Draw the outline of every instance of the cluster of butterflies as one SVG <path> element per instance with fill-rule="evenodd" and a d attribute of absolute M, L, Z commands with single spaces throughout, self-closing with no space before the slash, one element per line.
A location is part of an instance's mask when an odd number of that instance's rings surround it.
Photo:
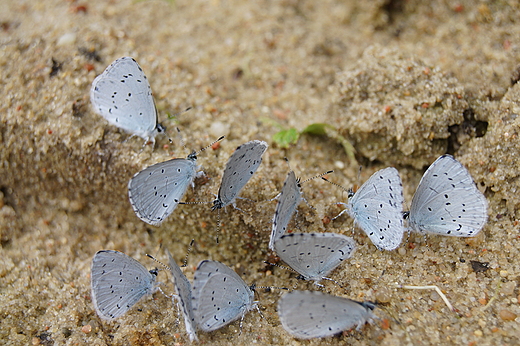
<path fill-rule="evenodd" d="M 176 294 L 172 295 L 172 299 L 183 315 L 187 333 L 191 341 L 198 340 L 196 331 L 212 332 L 244 316 L 247 312 L 257 307 L 257 303 L 254 299 L 255 285 L 248 286 L 234 270 L 220 262 L 209 260 L 201 261 L 196 269 L 192 286 L 168 250 L 166 251 L 169 259 L 168 267 L 172 276 Z M 374 318 L 372 311 L 376 306 L 369 302 L 360 302 L 315 291 L 292 291 L 282 296 L 277 307 L 282 326 L 293 335 L 300 338 L 312 338 L 330 336 L 355 326 L 360 327 Z M 92 299 L 98 316 L 107 320 L 112 320 L 122 316 L 129 310 L 145 295 L 153 294 L 158 288 L 156 281 L 158 269 L 148 270 L 139 262 L 123 253 L 112 250 L 101 250 L 96 253 L 92 261 L 91 273 Z"/>
<path fill-rule="evenodd" d="M 405 231 L 427 232 L 450 236 L 468 237 L 476 235 L 487 222 L 487 200 L 477 188 L 466 168 L 451 156 L 445 155 L 438 158 L 424 174 L 413 197 L 410 210 L 405 212 L 402 183 L 397 170 L 391 167 L 375 172 L 355 193 L 349 189 L 348 203 L 341 203 L 347 207 L 336 218 L 347 211 L 379 250 L 393 250 L 400 246 Z M 196 340 L 196 330 L 210 332 L 242 317 L 257 305 L 254 299 L 254 286 L 249 286 L 231 269 L 220 262 L 205 260 L 198 265 L 192 286 L 168 252 L 169 268 L 172 273 L 179 309 L 183 312 L 187 331 L 191 340 Z M 290 170 L 279 195 L 273 219 L 269 248 L 306 280 L 321 281 L 344 260 L 350 258 L 357 246 L 352 238 L 336 233 L 286 233 L 288 225 L 302 199 L 301 182 Z M 91 98 L 95 110 L 113 124 L 148 141 L 164 130 L 157 121 L 157 114 L 149 84 L 142 70 L 133 58 L 120 58 L 113 63 L 92 83 Z M 282 296 L 278 305 L 278 312 L 282 326 L 290 333 L 299 338 L 325 337 L 356 326 L 360 327 L 373 318 L 374 304 L 308 291 L 291 291 Z M 94 256 L 91 271 L 92 298 L 98 315 L 106 319 L 114 319 L 124 314 L 144 296 L 155 291 L 157 270 L 147 271 L 140 263 L 120 252 L 103 249 Z M 148 224 L 159 225 L 175 210 L 197 173 L 197 152 L 193 152 L 186 158 L 178 158 L 152 165 L 137 173 L 127 185 L 130 202 L 137 216 Z M 217 197 L 213 202 L 212 210 L 218 210 L 234 203 L 240 192 L 259 167 L 267 147 L 266 142 L 255 140 L 240 145 L 230 157 L 225 167 Z"/>

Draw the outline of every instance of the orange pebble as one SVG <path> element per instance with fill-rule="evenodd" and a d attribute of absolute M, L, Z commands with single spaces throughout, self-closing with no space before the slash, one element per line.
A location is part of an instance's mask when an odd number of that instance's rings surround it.
<path fill-rule="evenodd" d="M 390 321 L 387 319 L 385 318 L 382 320 L 381 327 L 384 331 L 385 330 L 389 329 L 390 327 Z"/>
<path fill-rule="evenodd" d="M 502 320 L 507 321 L 514 321 L 517 317 L 517 315 L 509 310 L 504 309 L 499 312 L 499 316 Z"/>

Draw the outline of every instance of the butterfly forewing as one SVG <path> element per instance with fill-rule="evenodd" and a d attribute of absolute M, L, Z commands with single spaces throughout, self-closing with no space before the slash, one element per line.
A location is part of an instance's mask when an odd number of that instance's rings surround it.
<path fill-rule="evenodd" d="M 156 133 L 157 123 L 157 113 L 150 85 L 144 73 L 138 64 L 133 58 L 123 57 L 115 61 L 100 75 L 93 81 L 91 92 L 91 101 L 96 112 L 101 115 L 110 123 L 130 133 L 141 137 L 146 140 L 153 139 Z"/>
<path fill-rule="evenodd" d="M 267 143 L 262 141 L 254 140 L 241 145 L 234 152 L 229 159 L 225 167 L 223 174 L 222 179 L 217 198 L 214 202 L 212 209 L 220 209 L 234 202 L 235 199 L 243 188 L 254 174 L 262 162 L 262 156 L 267 149 Z"/>
<path fill-rule="evenodd" d="M 244 316 L 245 313 L 253 308 L 254 304 L 254 293 L 236 273 L 230 268 L 219 262 L 206 260 L 200 263 L 195 273 L 192 296 L 194 314 L 195 320 L 200 329 L 207 332 L 218 329 Z"/>
<path fill-rule="evenodd" d="M 424 232 L 429 232 L 444 235 L 466 237 L 475 235 L 480 231 L 487 221 L 487 201 L 485 197 L 477 188 L 470 174 L 462 164 L 449 155 L 442 155 L 428 169 L 423 176 L 412 199 L 409 218 L 409 224 L 415 231 Z"/>
<path fill-rule="evenodd" d="M 121 252 L 110 250 L 103 250 L 96 253 L 92 261 L 91 270 L 91 279 L 92 299 L 97 312 L 100 317 L 104 319 L 114 319 L 123 315 L 145 295 L 153 293 L 155 289 L 155 281 L 157 274 L 153 271 L 150 272 L 136 260 Z"/>
<path fill-rule="evenodd" d="M 196 333 L 196 326 L 192 304 L 192 292 L 190 283 L 177 264 L 168 250 L 167 251 L 169 268 L 170 268 L 174 281 L 175 290 L 177 294 L 178 307 L 182 311 L 187 332 L 191 341 L 198 340 Z"/>
<path fill-rule="evenodd" d="M 272 228 L 269 246 L 270 250 L 274 250 L 274 242 L 286 233 L 287 227 L 295 211 L 301 200 L 301 190 L 297 179 L 294 172 L 290 171 L 288 174 L 281 191 L 273 219 Z"/>
<path fill-rule="evenodd" d="M 333 296 L 315 291 L 293 291 L 286 294 L 279 300 L 278 307 L 278 312 L 280 320 L 284 329 L 294 336 L 298 338 L 306 339 L 332 336 L 354 327 L 359 327 L 372 320 L 374 316 L 372 312 L 374 306 L 371 304 L 366 304 L 340 297 Z"/>
<path fill-rule="evenodd" d="M 373 174 L 349 200 L 349 211 L 357 223 L 369 237 L 377 248 L 387 250 L 392 250 L 396 248 L 400 245 L 404 233 L 403 218 L 403 205 L 404 201 L 402 184 L 397 170 L 393 167 L 389 167 Z"/>
<path fill-rule="evenodd" d="M 152 225 L 160 225 L 176 208 L 196 174 L 196 158 L 193 154 L 186 159 L 174 159 L 149 166 L 136 174 L 129 182 L 128 187 L 128 191 L 130 202 L 135 212 L 140 219 L 145 222 Z"/>
<path fill-rule="evenodd" d="M 278 256 L 293 269 L 302 275 L 307 280 L 319 281 L 323 278 L 345 260 L 351 257 L 355 250 L 356 246 L 352 238 L 340 234 L 330 233 L 292 233 L 284 235 L 279 239 L 275 241 L 275 250 Z"/>

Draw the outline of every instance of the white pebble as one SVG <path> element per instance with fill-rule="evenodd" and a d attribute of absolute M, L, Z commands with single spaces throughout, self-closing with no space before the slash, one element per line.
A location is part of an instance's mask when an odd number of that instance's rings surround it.
<path fill-rule="evenodd" d="M 57 46 L 69 46 L 74 44 L 76 40 L 76 34 L 74 33 L 66 33 L 59 38 L 57 42 Z"/>
<path fill-rule="evenodd" d="M 230 129 L 229 124 L 226 124 L 222 122 L 216 121 L 210 125 L 209 132 L 210 135 L 215 138 L 222 136 L 227 136 L 229 133 Z"/>
<path fill-rule="evenodd" d="M 338 169 L 343 169 L 345 166 L 343 162 L 338 160 L 339 161 L 335 161 L 334 164 L 334 166 Z"/>

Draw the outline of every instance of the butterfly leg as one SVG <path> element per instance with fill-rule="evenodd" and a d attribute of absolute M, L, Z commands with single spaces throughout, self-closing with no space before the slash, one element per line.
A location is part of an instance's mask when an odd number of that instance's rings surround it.
<path fill-rule="evenodd" d="M 333 221 L 340 217 L 340 216 L 346 212 L 348 212 L 348 205 L 345 203 L 338 203 L 336 204 L 344 206 L 347 208 L 343 210 L 340 213 L 332 219 Z"/>

